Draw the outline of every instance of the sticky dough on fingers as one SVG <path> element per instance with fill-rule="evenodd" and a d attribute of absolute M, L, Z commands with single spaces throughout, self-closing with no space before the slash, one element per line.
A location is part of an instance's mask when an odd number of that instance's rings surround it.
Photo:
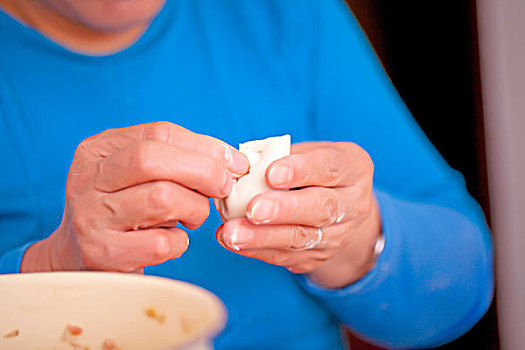
<path fill-rule="evenodd" d="M 288 134 L 286 135 L 251 141 L 239 144 L 239 151 L 246 155 L 250 164 L 250 169 L 249 173 L 235 181 L 230 195 L 223 199 L 213 199 L 224 221 L 234 218 L 246 216 L 246 209 L 248 204 L 253 197 L 260 193 L 265 192 L 271 189 L 266 182 L 265 175 L 267 167 L 274 161 L 290 154 L 291 142 L 291 138 Z"/>

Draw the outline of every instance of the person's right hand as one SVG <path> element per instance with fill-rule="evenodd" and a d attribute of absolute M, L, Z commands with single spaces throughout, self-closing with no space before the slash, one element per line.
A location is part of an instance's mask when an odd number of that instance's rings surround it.
<path fill-rule="evenodd" d="M 143 267 L 161 263 L 169 259 L 180 257 L 186 250 L 189 242 L 185 231 L 175 227 L 179 222 L 187 228 L 194 229 L 200 226 L 209 214 L 209 203 L 207 197 L 223 198 L 231 192 L 233 178 L 246 173 L 250 165 L 244 155 L 221 141 L 208 136 L 196 134 L 172 123 L 160 122 L 121 129 L 109 130 L 83 141 L 77 149 L 68 175 L 64 215 L 59 228 L 48 238 L 32 245 L 26 252 L 22 260 L 21 271 L 98 270 L 127 272 L 140 271 Z"/>

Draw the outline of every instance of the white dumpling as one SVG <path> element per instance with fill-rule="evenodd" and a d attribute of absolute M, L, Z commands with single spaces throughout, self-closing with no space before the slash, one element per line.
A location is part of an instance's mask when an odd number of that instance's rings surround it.
<path fill-rule="evenodd" d="M 250 141 L 239 145 L 239 151 L 246 155 L 250 164 L 250 172 L 234 182 L 231 194 L 227 197 L 223 199 L 217 199 L 216 204 L 224 220 L 245 216 L 247 206 L 251 199 L 258 194 L 272 189 L 266 183 L 265 175 L 267 167 L 274 161 L 290 154 L 291 142 L 290 134 L 282 136 L 272 137 L 261 140 Z"/>

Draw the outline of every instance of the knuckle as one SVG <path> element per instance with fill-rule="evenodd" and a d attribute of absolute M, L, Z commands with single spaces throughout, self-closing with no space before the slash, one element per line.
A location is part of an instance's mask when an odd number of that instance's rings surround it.
<path fill-rule="evenodd" d="M 108 146 L 107 141 L 103 136 L 104 133 L 89 137 L 80 142 L 75 151 L 74 156 L 74 160 L 84 160 L 90 158 L 104 158 L 110 155 L 110 149 Z"/>
<path fill-rule="evenodd" d="M 288 246 L 288 248 L 297 249 L 301 249 L 305 247 L 308 241 L 308 233 L 306 228 L 302 226 L 298 225 L 294 225 L 291 229 L 290 242 Z"/>
<path fill-rule="evenodd" d="M 134 168 L 142 173 L 146 173 L 146 174 L 154 172 L 157 165 L 155 161 L 154 153 L 155 151 L 154 149 L 155 145 L 151 142 L 141 142 L 136 145 L 130 157 L 130 163 Z"/>
<path fill-rule="evenodd" d="M 327 193 L 325 196 L 321 197 L 319 205 L 319 218 L 318 218 L 320 226 L 327 226 L 332 224 L 336 221 L 339 216 L 341 206 L 339 201 L 337 197 L 334 193 Z"/>
<path fill-rule="evenodd" d="M 341 157 L 338 150 L 330 148 L 326 150 L 328 153 L 327 159 L 327 163 L 325 164 L 324 175 L 325 178 L 324 181 L 328 187 L 332 187 L 338 185 L 340 181 L 341 176 L 341 172 L 342 166 Z"/>
<path fill-rule="evenodd" d="M 272 261 L 273 261 L 275 265 L 284 266 L 289 266 L 290 264 L 290 254 L 277 251 L 276 251 L 273 256 Z"/>
<path fill-rule="evenodd" d="M 104 161 L 100 161 L 95 164 L 94 176 L 96 177 L 95 182 L 98 186 L 98 182 L 99 182 L 107 177 L 106 173 L 110 173 L 110 171 L 107 171 L 107 166 L 106 161 L 102 160 Z"/>
<path fill-rule="evenodd" d="M 90 137 L 80 142 L 75 151 L 74 157 L 76 158 L 86 153 L 89 153 L 92 148 L 94 147 L 93 144 L 95 143 L 94 138 L 95 137 Z"/>
<path fill-rule="evenodd" d="M 170 208 L 173 196 L 171 189 L 170 183 L 158 181 L 153 184 L 148 192 L 148 197 L 147 202 L 149 207 L 154 209 L 158 209 L 162 210 Z"/>
<path fill-rule="evenodd" d="M 144 130 L 144 139 L 149 140 L 155 140 L 159 141 L 168 142 L 170 138 L 174 124 L 164 121 L 160 121 L 154 123 L 148 124 Z"/>

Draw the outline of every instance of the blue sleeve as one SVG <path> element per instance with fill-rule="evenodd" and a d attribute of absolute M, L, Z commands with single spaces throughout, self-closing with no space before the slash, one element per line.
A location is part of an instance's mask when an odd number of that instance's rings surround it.
<path fill-rule="evenodd" d="M 17 128 L 12 125 L 21 121 L 14 119 L 8 120 L 7 115 L 17 115 L 17 113 L 11 113 L 5 101 L 9 98 L 15 100 L 7 87 L 8 79 L 5 73 L 7 69 L 0 63 L 0 158 L 3 166 L 0 178 L 0 274 L 19 273 L 22 259 L 28 247 L 42 238 L 42 234 L 38 229 L 36 216 L 29 208 L 36 204 L 30 188 L 30 181 L 24 170 L 23 161 L 30 162 L 34 159 L 27 160 L 22 157 L 19 147 L 26 147 L 26 142 L 14 143 L 16 139 L 23 140 L 25 136 L 16 132 Z"/>
<path fill-rule="evenodd" d="M 311 39 L 315 54 L 314 108 L 319 138 L 355 142 L 369 152 L 375 164 L 375 192 L 380 208 L 385 247 L 375 266 L 364 278 L 345 288 L 337 290 L 328 290 L 315 285 L 303 276 L 298 277 L 299 283 L 357 335 L 373 343 L 390 348 L 433 347 L 450 341 L 462 335 L 480 319 L 490 304 L 493 292 L 493 263 L 491 238 L 482 211 L 467 191 L 462 176 L 444 161 L 419 128 L 393 87 L 356 21 L 341 0 L 328 0 L 321 2 L 317 12 L 317 37 Z"/>
<path fill-rule="evenodd" d="M 39 240 L 34 240 L 29 242 L 28 242 L 19 247 L 12 249 L 0 256 L 0 274 L 20 273 L 20 268 L 23 256 L 28 248 Z"/>

